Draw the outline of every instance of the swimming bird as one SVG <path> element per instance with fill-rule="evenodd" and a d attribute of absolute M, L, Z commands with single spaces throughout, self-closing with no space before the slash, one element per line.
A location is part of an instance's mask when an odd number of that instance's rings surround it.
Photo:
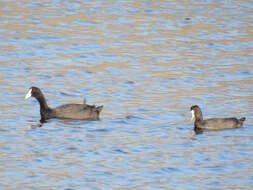
<path fill-rule="evenodd" d="M 47 104 L 46 100 L 41 90 L 37 87 L 30 87 L 29 91 L 28 92 L 25 97 L 25 99 L 32 97 L 36 98 L 40 105 L 40 108 L 41 122 L 45 122 L 48 119 L 54 118 L 65 119 L 88 120 L 86 119 L 99 119 L 99 115 L 103 107 L 104 106 L 100 106 L 90 105 L 86 104 L 85 100 L 83 104 L 67 104 L 54 108 L 50 108 Z"/>
<path fill-rule="evenodd" d="M 246 119 L 245 117 L 238 119 L 234 117 L 228 118 L 215 118 L 203 119 L 202 113 L 201 110 L 198 105 L 195 105 L 191 107 L 192 119 L 193 120 L 195 119 L 194 123 L 194 127 L 195 131 L 208 130 L 216 130 L 234 128 L 240 128 L 245 120 Z"/>

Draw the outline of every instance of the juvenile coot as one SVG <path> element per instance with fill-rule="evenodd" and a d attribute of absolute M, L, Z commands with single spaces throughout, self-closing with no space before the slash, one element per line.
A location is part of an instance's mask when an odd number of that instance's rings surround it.
<path fill-rule="evenodd" d="M 25 97 L 25 99 L 28 99 L 29 97 L 33 97 L 37 99 L 40 105 L 41 122 L 43 122 L 48 119 L 52 118 L 71 119 L 83 120 L 92 119 L 99 119 L 99 115 L 103 107 L 104 106 L 99 106 L 97 107 L 93 105 L 87 105 L 85 100 L 83 104 L 67 104 L 54 108 L 50 108 L 47 104 L 46 100 L 43 94 L 39 88 L 35 87 L 31 87 Z"/>
<path fill-rule="evenodd" d="M 234 118 L 217 118 L 203 119 L 202 113 L 198 105 L 195 105 L 191 107 L 192 116 L 192 120 L 194 120 L 195 118 L 194 127 L 195 131 L 208 130 L 216 130 L 234 128 L 240 128 L 242 125 L 246 118 L 244 117 L 240 119 Z"/>

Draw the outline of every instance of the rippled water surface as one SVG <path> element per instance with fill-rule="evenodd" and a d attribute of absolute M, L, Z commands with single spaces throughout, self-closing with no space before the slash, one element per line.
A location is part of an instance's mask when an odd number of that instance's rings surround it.
<path fill-rule="evenodd" d="M 130 0 L 108 1 L 99 0 L 89 1 L 70 1 L 60 0 L 50 1 L 0 0 L 0 157 L 0 189 L 154 189 L 253 189 L 253 37 L 252 33 L 253 3 L 247 0 L 229 1 L 168 1 L 164 0 L 150 1 Z M 25 94 L 32 85 L 41 88 L 47 98 L 49 106 L 53 107 L 66 103 L 82 103 L 84 96 L 89 104 L 104 105 L 100 121 L 74 121 L 53 119 L 39 127 L 39 106 L 35 99 L 24 100 Z M 233 130 L 211 131 L 195 136 L 190 118 L 189 108 L 197 103 L 202 109 L 204 117 L 247 117 L 243 128 Z"/>

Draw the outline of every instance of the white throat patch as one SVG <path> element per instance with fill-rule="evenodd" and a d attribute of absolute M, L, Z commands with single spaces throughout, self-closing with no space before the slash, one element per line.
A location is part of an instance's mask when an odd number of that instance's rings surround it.
<path fill-rule="evenodd" d="M 27 99 L 31 97 L 32 95 L 31 91 L 32 93 L 32 89 L 29 89 L 28 93 L 26 94 L 25 99 Z"/>

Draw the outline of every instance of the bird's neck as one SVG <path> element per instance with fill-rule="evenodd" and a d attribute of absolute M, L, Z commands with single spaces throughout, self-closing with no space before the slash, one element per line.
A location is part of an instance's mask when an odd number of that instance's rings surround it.
<path fill-rule="evenodd" d="M 203 117 L 201 112 L 197 112 L 195 115 L 195 120 L 196 122 L 200 122 L 203 121 Z"/>
<path fill-rule="evenodd" d="M 195 119 L 195 122 L 202 122 L 203 121 L 203 117 L 199 117 Z"/>
<path fill-rule="evenodd" d="M 35 99 L 39 100 L 38 101 L 40 105 L 40 109 L 41 111 L 45 110 L 50 109 L 48 105 L 47 104 L 45 97 L 44 98 L 43 94 Z"/>

